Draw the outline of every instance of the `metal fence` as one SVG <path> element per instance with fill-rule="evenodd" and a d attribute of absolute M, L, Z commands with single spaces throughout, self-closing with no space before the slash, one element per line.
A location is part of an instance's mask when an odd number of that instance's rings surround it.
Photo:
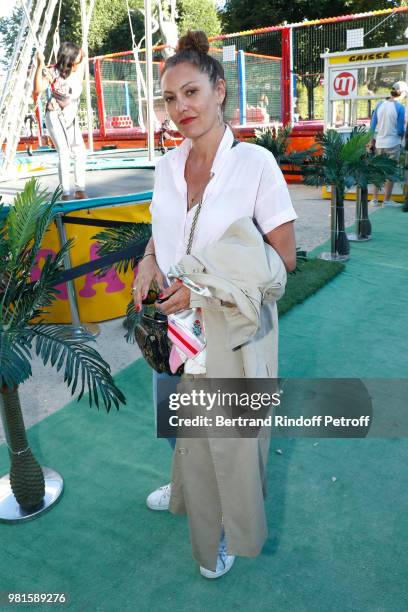
<path fill-rule="evenodd" d="M 406 43 L 405 31 L 408 27 L 408 6 L 394 9 L 286 25 L 214 37 L 210 39 L 210 52 L 222 62 L 226 77 L 228 93 L 226 119 L 233 124 L 250 125 L 268 124 L 273 121 L 287 123 L 294 120 L 323 120 L 324 65 L 320 55 L 326 51 L 347 51 L 347 30 L 364 29 L 364 48 L 391 46 Z M 147 120 L 145 77 L 145 57 L 142 51 L 136 59 L 132 51 L 90 59 L 92 80 L 91 87 L 94 108 L 98 110 L 94 123 L 105 135 L 112 129 L 133 129 L 144 131 Z M 155 128 L 159 128 L 165 117 L 165 111 L 160 89 L 160 69 L 164 60 L 163 47 L 156 47 L 153 56 Z"/>
<path fill-rule="evenodd" d="M 272 120 L 281 120 L 281 93 L 280 89 L 281 69 L 281 58 L 257 53 L 235 51 L 228 60 L 223 57 L 223 49 L 215 46 L 209 51 L 223 64 L 228 93 L 225 115 L 228 122 L 235 125 L 243 122 L 250 124 L 268 123 Z M 100 79 L 95 88 L 98 96 L 99 122 L 103 119 L 105 129 L 130 128 L 144 130 L 147 120 L 145 79 L 146 81 L 146 64 L 143 52 L 137 59 L 131 51 L 95 59 L 94 66 L 97 80 Z M 153 71 L 153 102 L 156 124 L 158 129 L 166 115 L 160 87 L 160 72 L 163 60 L 160 49 L 154 52 Z M 242 114 L 242 99 L 244 95 L 245 101 L 244 118 Z"/>

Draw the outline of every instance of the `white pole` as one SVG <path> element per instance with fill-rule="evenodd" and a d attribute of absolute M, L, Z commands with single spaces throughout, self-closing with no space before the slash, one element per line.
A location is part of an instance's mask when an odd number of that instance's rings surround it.
<path fill-rule="evenodd" d="M 40 44 L 39 44 L 36 32 L 33 27 L 33 25 L 30 17 L 29 10 L 26 5 L 25 0 L 20 0 L 20 3 L 22 7 L 25 14 L 25 15 L 29 29 L 33 38 L 34 45 L 37 49 L 39 52 L 41 49 Z"/>
<path fill-rule="evenodd" d="M 289 95 L 290 103 L 290 113 L 291 117 L 290 122 L 292 129 L 295 123 L 294 118 L 294 82 L 295 78 L 294 71 L 294 30 L 293 26 L 290 30 L 290 97 Z"/>
<path fill-rule="evenodd" d="M 93 140 L 93 121 L 91 100 L 90 81 L 89 67 L 88 50 L 88 34 L 90 22 L 94 4 L 94 0 L 90 0 L 89 12 L 87 14 L 86 4 L 86 0 L 81 0 L 81 23 L 83 40 L 82 41 L 82 46 L 86 54 L 85 69 L 85 79 L 86 95 L 87 113 L 88 135 L 88 149 L 91 153 L 94 151 Z"/>
<path fill-rule="evenodd" d="M 152 49 L 152 9 L 151 0 L 144 0 L 145 23 L 145 27 L 146 71 L 147 93 L 147 119 L 148 141 L 148 157 L 149 161 L 153 161 L 155 152 L 154 149 L 154 121 L 153 98 L 153 72 Z"/>
<path fill-rule="evenodd" d="M 2 93 L 0 99 L 0 115 L 3 108 L 3 102 L 5 98 L 12 76 L 12 69 L 15 64 L 18 55 L 21 51 L 22 43 L 25 32 L 26 13 L 24 13 L 20 27 L 19 33 L 15 45 L 12 57 L 8 65 L 7 70 L 7 74 L 6 79 L 4 83 Z M 29 0 L 27 7 L 28 12 L 31 10 L 32 0 Z"/>

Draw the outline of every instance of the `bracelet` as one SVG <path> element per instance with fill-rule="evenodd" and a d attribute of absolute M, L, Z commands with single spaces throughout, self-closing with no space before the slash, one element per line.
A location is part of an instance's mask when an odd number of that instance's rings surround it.
<path fill-rule="evenodd" d="M 143 259 L 148 256 L 154 256 L 155 258 L 155 254 L 154 252 L 152 253 L 145 253 L 142 257 L 141 259 Z"/>

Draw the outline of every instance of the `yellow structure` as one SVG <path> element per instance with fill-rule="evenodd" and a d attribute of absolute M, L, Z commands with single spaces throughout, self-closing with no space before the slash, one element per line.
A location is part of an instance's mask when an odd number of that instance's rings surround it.
<path fill-rule="evenodd" d="M 132 282 L 136 271 L 129 270 L 126 274 L 119 274 L 112 268 L 106 275 L 99 276 L 93 272 L 74 280 L 80 318 L 82 322 L 98 322 L 124 316 L 126 307 L 130 300 Z M 140 222 L 150 223 L 149 203 L 143 203 L 109 207 L 89 209 L 72 213 L 72 216 L 93 219 Z M 91 237 L 103 230 L 99 227 L 85 226 L 66 223 L 67 238 L 74 238 L 74 244 L 70 254 L 73 267 L 97 258 L 97 242 Z M 49 322 L 64 323 L 71 323 L 71 318 L 66 287 L 63 283 L 59 288 L 60 294 L 43 319 Z M 47 255 L 58 251 L 60 247 L 56 227 L 52 226 L 44 241 L 32 273 L 32 280 L 36 279 Z"/>

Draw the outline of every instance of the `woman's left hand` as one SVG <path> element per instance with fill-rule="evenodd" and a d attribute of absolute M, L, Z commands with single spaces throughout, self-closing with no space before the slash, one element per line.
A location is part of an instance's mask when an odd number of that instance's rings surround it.
<path fill-rule="evenodd" d="M 190 290 L 181 283 L 177 281 L 169 287 L 165 289 L 160 293 L 159 298 L 165 300 L 163 303 L 156 302 L 155 305 L 163 314 L 168 315 L 190 308 Z"/>

